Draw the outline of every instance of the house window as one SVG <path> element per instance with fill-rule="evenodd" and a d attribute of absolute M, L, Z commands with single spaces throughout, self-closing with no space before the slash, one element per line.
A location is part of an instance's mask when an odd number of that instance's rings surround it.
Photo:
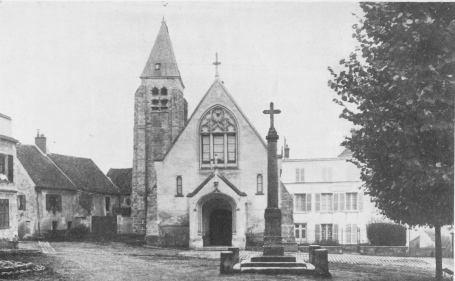
<path fill-rule="evenodd" d="M 295 238 L 297 243 L 302 243 L 306 242 L 306 224 L 295 224 L 295 229 L 294 227 L 295 233 Z"/>
<path fill-rule="evenodd" d="M 160 70 L 161 64 L 162 63 L 155 63 L 155 70 Z"/>
<path fill-rule="evenodd" d="M 332 201 L 333 195 L 332 193 L 322 193 L 321 196 L 321 211 L 332 211 L 332 207 L 333 199 Z"/>
<path fill-rule="evenodd" d="M 7 199 L 0 199 L 0 228 L 9 228 L 9 200 Z"/>
<path fill-rule="evenodd" d="M 0 154 L 0 183 L 3 182 L 13 182 L 13 174 L 14 176 L 13 169 L 13 157 L 12 155 Z"/>
<path fill-rule="evenodd" d="M 357 210 L 357 193 L 346 193 L 346 211 L 355 210 Z"/>
<path fill-rule="evenodd" d="M 322 182 L 331 182 L 332 180 L 332 168 L 330 167 L 326 167 L 322 169 Z"/>
<path fill-rule="evenodd" d="M 176 188 L 177 196 L 182 196 L 182 178 L 181 176 L 177 176 L 176 181 Z"/>
<path fill-rule="evenodd" d="M 297 168 L 296 171 L 296 182 L 303 182 L 305 181 L 305 177 L 304 170 L 303 168 Z"/>
<path fill-rule="evenodd" d="M 109 197 L 105 197 L 105 207 L 106 213 L 109 213 L 111 208 L 111 198 Z"/>
<path fill-rule="evenodd" d="M 310 212 L 311 210 L 311 194 L 295 194 L 295 211 L 306 212 Z"/>
<path fill-rule="evenodd" d="M 263 178 L 262 174 L 258 174 L 257 177 L 257 194 L 263 194 Z"/>
<path fill-rule="evenodd" d="M 220 106 L 215 106 L 206 112 L 201 119 L 200 128 L 201 154 L 201 168 L 223 168 L 236 167 L 237 163 L 237 126 L 232 114 L 227 110 Z"/>
<path fill-rule="evenodd" d="M 346 240 L 346 244 L 353 244 L 357 243 L 357 232 L 358 234 L 357 225 L 355 224 L 346 224 L 346 235 L 345 233 Z"/>
<path fill-rule="evenodd" d="M 57 230 L 58 228 L 58 221 L 52 221 L 52 230 Z"/>
<path fill-rule="evenodd" d="M 316 227 L 316 235 L 315 239 L 316 241 L 327 240 L 333 240 L 333 224 L 317 224 Z"/>
<path fill-rule="evenodd" d="M 46 209 L 47 211 L 58 212 L 56 211 L 61 212 L 62 210 L 62 199 L 61 195 L 53 194 L 46 194 Z"/>
<path fill-rule="evenodd" d="M 26 204 L 25 195 L 19 195 L 18 194 L 17 199 L 18 210 L 24 210 L 25 212 L 26 208 Z"/>
<path fill-rule="evenodd" d="M 72 221 L 68 221 L 67 224 L 67 230 L 70 230 L 72 227 Z"/>

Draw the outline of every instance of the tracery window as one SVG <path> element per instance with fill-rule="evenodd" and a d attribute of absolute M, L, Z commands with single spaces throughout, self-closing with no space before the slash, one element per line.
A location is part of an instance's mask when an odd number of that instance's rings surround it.
<path fill-rule="evenodd" d="M 206 112 L 203 117 L 200 126 L 201 156 L 201 168 L 220 168 L 237 167 L 237 127 L 234 119 L 231 113 L 221 106 L 215 106 Z"/>

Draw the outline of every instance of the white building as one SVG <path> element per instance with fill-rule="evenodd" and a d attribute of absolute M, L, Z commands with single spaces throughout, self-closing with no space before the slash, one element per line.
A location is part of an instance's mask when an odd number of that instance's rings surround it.
<path fill-rule="evenodd" d="M 281 166 L 281 179 L 282 185 L 292 198 L 293 203 L 292 210 L 288 210 L 282 205 L 282 212 L 293 212 L 294 235 L 296 243 L 311 243 L 323 240 L 336 240 L 341 244 L 354 244 L 367 242 L 366 225 L 375 214 L 376 210 L 368 197 L 360 188 L 363 183 L 360 179 L 360 172 L 355 165 L 346 161 L 351 157 L 350 151 L 346 150 L 336 158 L 300 159 L 289 159 L 289 149 L 286 147 Z"/>

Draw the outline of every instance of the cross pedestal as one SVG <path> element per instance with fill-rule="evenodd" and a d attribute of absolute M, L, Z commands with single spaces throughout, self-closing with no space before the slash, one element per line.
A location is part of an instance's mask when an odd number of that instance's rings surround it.
<path fill-rule="evenodd" d="M 274 127 L 274 114 L 280 114 L 281 110 L 274 110 L 273 103 L 270 103 L 270 110 L 264 110 L 263 114 L 270 114 L 270 128 L 266 138 L 268 143 L 268 162 L 267 171 L 268 175 L 267 202 L 267 207 L 264 214 L 265 224 L 263 254 L 265 256 L 284 256 L 284 247 L 282 246 L 281 227 L 281 218 L 282 216 L 281 211 L 278 206 L 278 177 L 277 154 L 277 142 L 279 137 Z"/>

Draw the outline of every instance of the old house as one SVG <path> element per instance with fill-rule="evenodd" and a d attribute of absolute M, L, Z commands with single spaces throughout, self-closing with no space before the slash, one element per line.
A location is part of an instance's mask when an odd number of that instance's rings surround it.
<path fill-rule="evenodd" d="M 0 114 L 0 239 L 11 239 L 17 236 L 18 232 L 18 226 L 16 217 L 18 208 L 17 203 L 17 199 L 21 200 L 22 195 L 17 196 L 17 172 L 16 165 L 17 161 L 16 154 L 16 144 L 19 142 L 12 137 L 12 121 L 10 117 Z"/>
<path fill-rule="evenodd" d="M 132 216 L 134 233 L 144 233 L 148 242 L 164 245 L 178 245 L 196 248 L 233 245 L 244 249 L 247 242 L 262 241 L 262 234 L 264 230 L 264 211 L 266 207 L 267 169 L 267 148 L 265 143 L 234 99 L 218 75 L 218 60 L 214 63 L 216 67 L 216 78 L 189 118 L 187 118 L 187 103 L 184 97 L 184 86 L 171 43 L 167 25 L 163 21 L 149 58 L 141 76 L 141 83 L 135 95 L 134 146 L 134 154 L 132 174 Z"/>
<path fill-rule="evenodd" d="M 107 176 L 114 184 L 118 188 L 120 196 L 120 206 L 114 210 L 118 215 L 117 223 L 118 227 L 118 233 L 132 233 L 131 206 L 131 192 L 132 172 L 132 168 L 120 169 L 116 169 L 112 168 L 108 170 Z"/>
<path fill-rule="evenodd" d="M 23 210 L 19 210 L 19 237 L 36 236 L 44 235 L 48 230 L 60 230 L 69 229 L 78 224 L 84 224 L 92 228 L 96 227 L 92 223 L 94 217 L 113 215 L 113 207 L 118 206 L 120 194 L 115 185 L 108 179 L 91 159 L 48 153 L 45 136 L 38 134 L 35 140 L 35 145 L 21 145 L 17 151 L 19 166 L 18 172 L 19 176 L 17 186 L 19 193 L 24 195 L 24 205 Z"/>
<path fill-rule="evenodd" d="M 363 243 L 367 243 L 366 225 L 376 214 L 376 210 L 368 198 L 360 188 L 363 183 L 360 179 L 360 172 L 354 164 L 345 161 L 351 157 L 351 153 L 348 149 L 335 158 L 303 159 L 295 159 L 289 158 L 289 147 L 285 144 L 284 156 L 281 164 L 282 212 L 291 215 L 283 223 L 283 236 L 289 241 L 300 243 L 313 243 L 324 240 L 335 240 L 344 245 Z"/>

